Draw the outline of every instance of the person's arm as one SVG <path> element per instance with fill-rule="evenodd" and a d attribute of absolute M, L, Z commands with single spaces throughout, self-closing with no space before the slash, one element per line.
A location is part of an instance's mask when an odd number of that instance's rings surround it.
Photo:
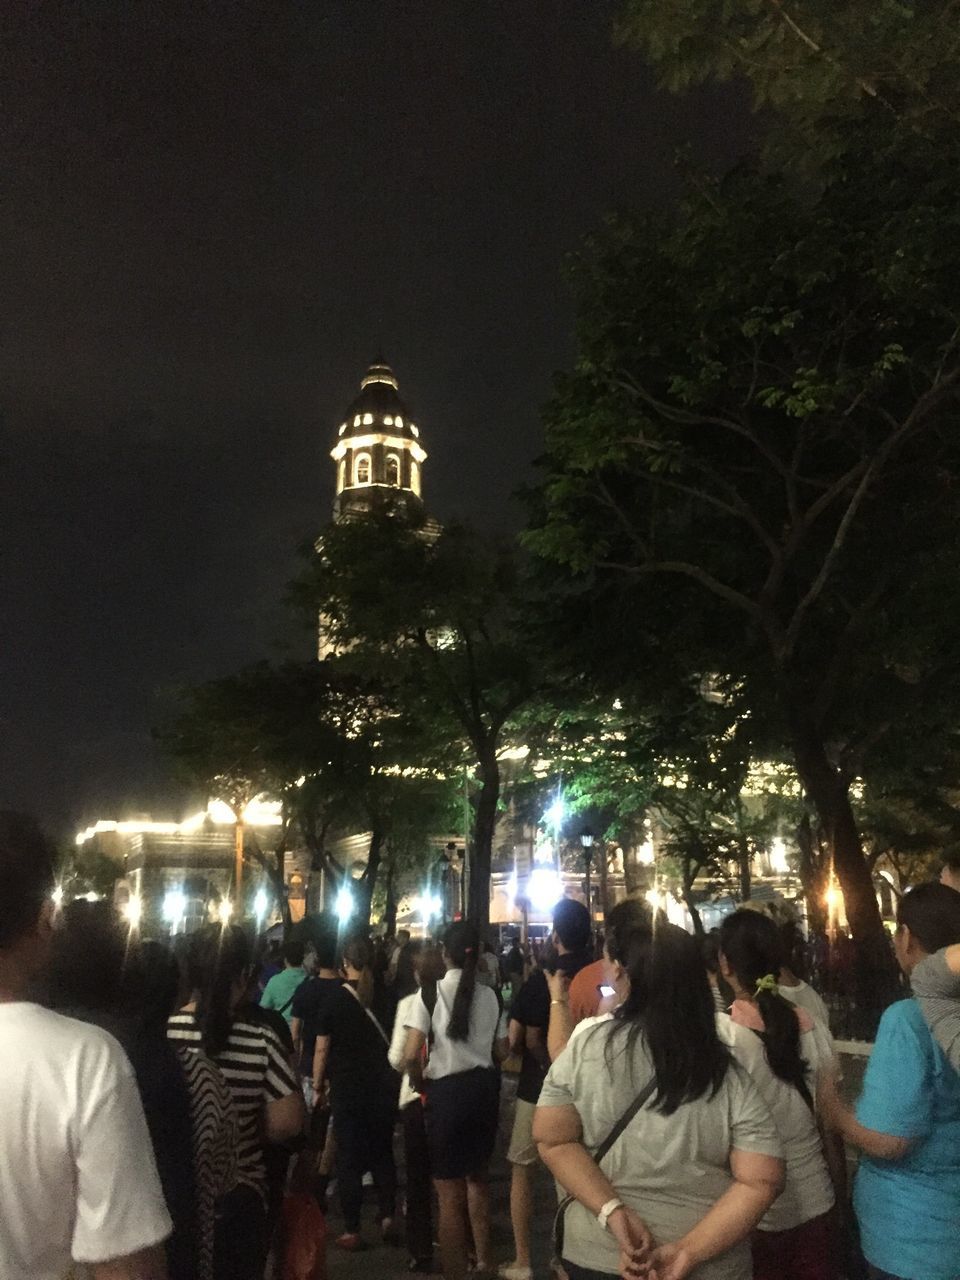
<path fill-rule="evenodd" d="M 782 1160 L 772 1156 L 734 1149 L 730 1153 L 730 1167 L 734 1182 L 693 1229 L 678 1241 L 664 1244 L 654 1249 L 651 1256 L 651 1264 L 659 1280 L 683 1280 L 693 1269 L 725 1252 L 747 1237 L 782 1190 L 785 1182 L 785 1166 Z"/>
<path fill-rule="evenodd" d="M 330 1035 L 318 1035 L 316 1040 L 312 1071 L 313 1088 L 315 1095 L 319 1095 L 322 1089 L 328 1059 L 331 1040 Z"/>
<path fill-rule="evenodd" d="M 925 958 L 916 966 L 910 976 L 911 988 L 918 1001 L 925 1020 L 948 1060 L 956 1071 L 960 1071 L 960 945 L 953 945 Z"/>
<path fill-rule="evenodd" d="M 303 1020 L 295 1014 L 291 1017 L 290 1032 L 293 1043 L 295 1060 L 299 1061 L 302 1051 L 302 1036 Z"/>
<path fill-rule="evenodd" d="M 423 1049 L 426 1042 L 426 1033 L 416 1027 L 408 1027 L 404 1051 L 404 1067 L 408 1074 L 412 1087 L 419 1091 L 423 1089 Z"/>
<path fill-rule="evenodd" d="M 582 1143 L 582 1124 L 575 1106 L 568 1104 L 557 1106 L 539 1106 L 534 1114 L 533 1135 L 542 1161 L 564 1189 L 595 1216 L 612 1200 L 619 1200 L 614 1187 Z M 625 1274 L 636 1267 L 638 1272 L 644 1269 L 653 1242 L 649 1231 L 642 1219 L 631 1209 L 621 1205 L 608 1217 L 607 1226 L 621 1247 L 621 1266 Z"/>
<path fill-rule="evenodd" d="M 911 1138 L 884 1133 L 865 1126 L 858 1121 L 853 1111 L 845 1105 L 838 1095 L 835 1079 L 825 1072 L 818 1081 L 817 1108 L 824 1126 L 846 1142 L 873 1158 L 893 1161 L 901 1159 L 907 1154 L 913 1142 Z"/>
<path fill-rule="evenodd" d="M 92 1273 L 94 1280 L 167 1280 L 165 1253 L 160 1245 L 123 1257 L 92 1265 Z"/>
<path fill-rule="evenodd" d="M 405 1053 L 407 1034 L 407 1029 L 401 1014 L 401 1010 L 399 1006 L 394 1019 L 390 1044 L 388 1050 L 388 1060 L 392 1068 L 398 1072 L 403 1072 L 405 1068 Z"/>
<path fill-rule="evenodd" d="M 550 1008 L 547 1038 L 547 1050 L 551 1062 L 556 1059 L 566 1046 L 574 1027 L 574 1022 L 569 1003 L 569 984 L 565 976 L 558 971 L 547 978 L 550 995 Z"/>

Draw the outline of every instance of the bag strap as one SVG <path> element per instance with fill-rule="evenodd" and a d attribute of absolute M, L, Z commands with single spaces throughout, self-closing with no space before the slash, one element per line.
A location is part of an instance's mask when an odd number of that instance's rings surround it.
<path fill-rule="evenodd" d="M 428 1052 L 432 1049 L 435 1038 L 435 1033 L 433 1025 L 433 1018 L 438 998 L 437 984 L 433 983 L 426 989 L 420 987 L 420 997 L 430 1017 L 430 1025 L 427 1037 L 427 1044 Z"/>
<path fill-rule="evenodd" d="M 390 1040 L 379 1021 L 372 1010 L 363 1005 L 357 992 L 349 983 L 344 983 L 343 986 L 354 998 L 374 1024 L 383 1040 L 389 1050 Z"/>
<path fill-rule="evenodd" d="M 291 1007 L 297 993 L 308 979 L 305 978 L 297 987 L 283 1006 L 276 1011 L 285 1016 L 287 1010 Z"/>
<path fill-rule="evenodd" d="M 657 1084 L 655 1073 L 648 1083 L 632 1101 L 592 1156 L 598 1166 L 633 1119 L 653 1094 Z"/>

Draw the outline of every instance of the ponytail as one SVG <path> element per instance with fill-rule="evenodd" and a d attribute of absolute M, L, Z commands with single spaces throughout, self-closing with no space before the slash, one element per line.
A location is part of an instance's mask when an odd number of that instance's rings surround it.
<path fill-rule="evenodd" d="M 361 1004 L 369 1009 L 373 1003 L 374 991 L 374 977 L 372 967 L 373 949 L 369 940 L 361 935 L 357 935 L 346 942 L 343 949 L 343 961 L 361 974 L 357 983 L 356 992 Z"/>
<path fill-rule="evenodd" d="M 470 1018 L 476 984 L 479 943 L 479 934 L 475 925 L 461 921 L 451 925 L 444 937 L 444 946 L 453 966 L 462 970 L 454 999 L 446 1034 L 452 1041 L 463 1041 L 468 1038 L 470 1029 Z"/>
<path fill-rule="evenodd" d="M 765 1029 L 758 1033 L 764 1044 L 769 1067 L 777 1077 L 795 1088 L 813 1110 L 813 1101 L 806 1079 L 806 1065 L 800 1050 L 800 1026 L 795 1007 L 779 993 L 778 978 L 783 959 L 781 937 L 776 925 L 770 918 L 752 910 L 739 910 L 724 919 L 720 928 L 720 949 L 742 988 L 754 992 Z"/>
<path fill-rule="evenodd" d="M 190 983 L 197 997 L 195 1018 L 200 1028 L 204 1052 L 214 1057 L 226 1048 L 233 1022 L 232 996 L 234 984 L 242 979 L 250 961 L 250 950 L 247 938 L 240 926 L 208 925 L 194 934 L 190 947 L 188 966 Z"/>

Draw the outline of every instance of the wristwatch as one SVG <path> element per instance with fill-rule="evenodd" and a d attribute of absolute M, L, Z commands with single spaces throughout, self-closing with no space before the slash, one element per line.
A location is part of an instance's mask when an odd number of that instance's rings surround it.
<path fill-rule="evenodd" d="M 605 1203 L 600 1210 L 597 1216 L 597 1220 L 602 1230 L 608 1230 L 608 1219 L 617 1209 L 625 1207 L 620 1199 L 614 1198 Z"/>

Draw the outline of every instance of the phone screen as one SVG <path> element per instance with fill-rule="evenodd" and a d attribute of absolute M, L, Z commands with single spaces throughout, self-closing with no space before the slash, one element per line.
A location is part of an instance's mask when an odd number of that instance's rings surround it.
<path fill-rule="evenodd" d="M 608 984 L 600 984 L 599 989 L 598 987 L 599 992 L 604 999 L 610 998 L 616 994 L 615 988 Z"/>

